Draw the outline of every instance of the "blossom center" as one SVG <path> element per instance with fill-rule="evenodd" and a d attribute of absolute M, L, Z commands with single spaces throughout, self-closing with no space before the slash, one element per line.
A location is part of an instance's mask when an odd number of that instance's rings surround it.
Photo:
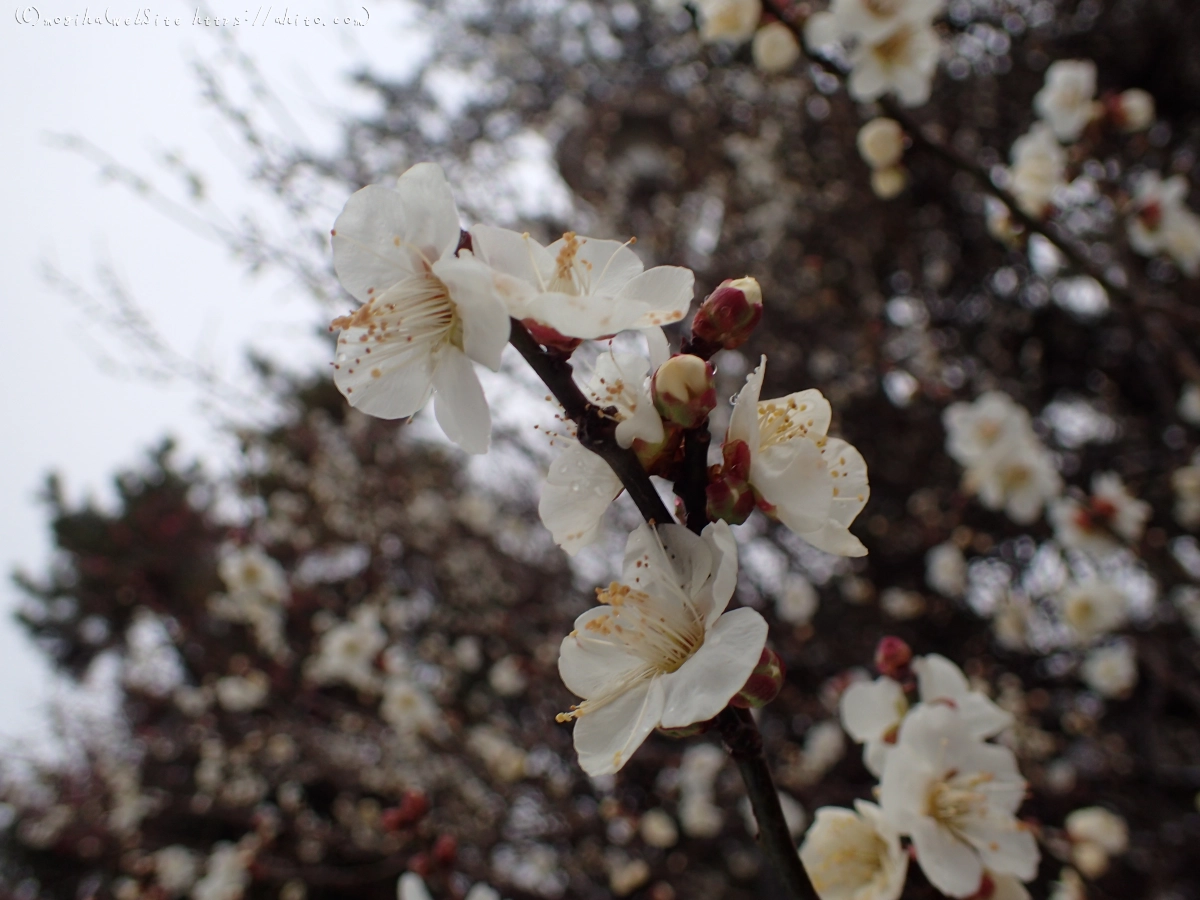
<path fill-rule="evenodd" d="M 332 328 L 364 330 L 357 340 L 364 344 L 400 344 L 433 352 L 448 344 L 463 349 L 463 331 L 461 317 L 446 285 L 431 272 L 426 262 L 421 272 L 404 279 L 370 300 L 349 316 L 342 316 L 332 322 Z M 378 377 L 379 368 L 371 372 Z"/>
<path fill-rule="evenodd" d="M 871 52 L 883 65 L 890 66 L 900 65 L 904 63 L 910 54 L 912 32 L 907 28 L 902 28 L 895 33 L 878 44 L 871 47 Z"/>
<path fill-rule="evenodd" d="M 942 780 L 936 782 L 930 787 L 927 799 L 927 814 L 944 828 L 956 834 L 961 833 L 968 819 L 984 816 L 988 805 L 987 793 L 978 789 L 993 780 L 991 773 L 979 772 L 964 777 L 951 772 Z"/>
<path fill-rule="evenodd" d="M 606 689 L 556 717 L 559 722 L 570 721 L 611 702 L 642 682 L 677 671 L 704 643 L 706 630 L 704 620 L 690 600 L 680 605 L 674 598 L 664 599 L 613 581 L 607 588 L 597 589 L 598 602 L 610 607 L 610 611 L 591 619 L 575 637 L 584 642 L 593 641 L 619 647 L 629 655 L 641 660 L 643 664 L 609 683 Z"/>
<path fill-rule="evenodd" d="M 847 822 L 838 826 L 836 832 L 832 837 L 835 842 L 823 855 L 821 863 L 809 870 L 814 889 L 823 894 L 840 895 L 848 891 L 854 891 L 874 882 L 883 872 L 888 854 L 887 845 L 875 830 L 858 823 Z"/>
<path fill-rule="evenodd" d="M 786 398 L 786 402 L 775 400 L 759 402 L 757 410 L 760 433 L 760 449 L 790 441 L 797 438 L 807 437 L 810 428 L 814 426 L 815 420 L 812 414 L 812 405 L 806 402 L 799 403 L 791 398 Z"/>

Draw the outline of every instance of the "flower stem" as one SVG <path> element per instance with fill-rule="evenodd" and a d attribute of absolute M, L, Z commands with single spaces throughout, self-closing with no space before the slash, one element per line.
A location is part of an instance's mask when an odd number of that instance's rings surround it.
<path fill-rule="evenodd" d="M 717 726 L 744 782 L 759 829 L 758 839 L 763 851 L 783 880 L 789 896 L 793 898 L 811 898 L 815 895 L 799 857 L 784 816 L 770 770 L 764 757 L 762 737 L 748 709 L 728 707 L 716 717 Z"/>

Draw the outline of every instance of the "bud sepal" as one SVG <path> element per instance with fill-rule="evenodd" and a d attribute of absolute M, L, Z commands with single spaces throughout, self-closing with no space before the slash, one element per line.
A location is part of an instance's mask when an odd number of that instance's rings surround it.
<path fill-rule="evenodd" d="M 731 706 L 743 708 L 760 708 L 773 701 L 782 688 L 786 674 L 786 668 L 781 658 L 774 651 L 764 647 L 760 655 L 759 661 L 742 688 L 730 701 Z"/>

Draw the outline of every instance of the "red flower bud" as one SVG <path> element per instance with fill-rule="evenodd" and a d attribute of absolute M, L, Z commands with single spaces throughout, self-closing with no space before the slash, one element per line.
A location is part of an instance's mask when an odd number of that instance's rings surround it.
<path fill-rule="evenodd" d="M 430 807 L 429 799 L 422 791 L 410 790 L 405 792 L 398 806 L 384 810 L 381 816 L 381 823 L 385 830 L 393 831 L 412 826 L 425 816 Z"/>
<path fill-rule="evenodd" d="M 707 514 L 710 520 L 724 520 L 733 526 L 745 522 L 755 508 L 755 498 L 754 493 L 748 482 L 735 476 L 718 474 L 706 487 L 707 507 Z"/>
<path fill-rule="evenodd" d="M 903 683 L 909 680 L 911 676 L 910 666 L 913 658 L 913 652 L 910 646 L 900 638 L 893 636 L 885 636 L 880 640 L 875 652 L 874 663 L 877 670 L 881 675 Z"/>
<path fill-rule="evenodd" d="M 761 319 L 763 308 L 761 288 L 756 280 L 750 276 L 733 280 L 725 280 L 703 301 L 692 322 L 692 335 L 694 340 L 702 344 L 730 349 L 736 348 L 745 342 Z"/>
<path fill-rule="evenodd" d="M 712 365 L 696 356 L 684 354 L 673 356 L 657 369 L 651 381 L 651 394 L 656 409 L 662 418 L 686 429 L 695 428 L 704 422 L 717 403 Z"/>
<path fill-rule="evenodd" d="M 744 708 L 764 706 L 775 698 L 781 689 L 786 675 L 786 669 L 780 657 L 772 650 L 764 647 L 758 663 L 741 690 L 730 702 L 733 706 Z"/>

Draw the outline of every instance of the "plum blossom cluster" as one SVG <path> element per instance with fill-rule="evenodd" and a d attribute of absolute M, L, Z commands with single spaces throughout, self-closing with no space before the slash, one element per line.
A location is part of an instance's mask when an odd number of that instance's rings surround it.
<path fill-rule="evenodd" d="M 962 671 L 948 659 L 935 654 L 914 658 L 907 645 L 895 638 L 884 638 L 876 655 L 881 678 L 852 684 L 842 695 L 839 712 L 846 731 L 864 746 L 864 764 L 879 780 L 878 805 L 856 800 L 854 811 L 829 807 L 819 810 L 799 852 L 817 893 L 824 900 L 847 897 L 895 900 L 902 895 L 910 854 L 933 886 L 949 897 L 1001 896 L 1029 898 L 1022 884 L 1035 878 L 1040 853 L 1031 827 L 1015 816 L 1027 790 L 1012 750 L 989 741 L 1012 724 L 1012 716 L 979 691 L 972 690 Z"/>
<path fill-rule="evenodd" d="M 611 466 L 611 452 L 627 451 L 643 473 L 677 481 L 696 477 L 700 503 L 683 511 L 691 528 L 659 519 L 629 535 L 621 579 L 597 591 L 598 605 L 581 615 L 560 649 L 559 670 L 566 686 L 582 700 L 557 719 L 572 722 L 581 767 L 593 777 L 618 771 L 653 730 L 677 731 L 710 722 L 729 705 L 763 705 L 780 689 L 783 667 L 767 645 L 767 622 L 754 609 L 728 609 L 738 576 L 737 545 L 731 530 L 758 509 L 818 549 L 840 556 L 862 556 L 867 550 L 848 529 L 870 496 L 866 465 L 854 446 L 829 434 L 833 409 L 816 389 L 764 400 L 765 356 L 733 402 L 726 434 L 709 467 L 686 468 L 686 444 L 707 436 L 708 415 L 717 407 L 713 356 L 743 344 L 763 315 L 762 293 L 753 277 L 726 280 L 700 305 L 679 354 L 672 355 L 663 327 L 684 319 L 693 299 L 694 273 L 682 267 L 658 266 L 647 270 L 629 245 L 570 233 L 546 246 L 526 234 L 483 224 L 463 231 L 450 189 L 439 167 L 424 162 L 403 173 L 394 187 L 373 184 L 351 196 L 333 229 L 334 264 L 343 285 L 363 306 L 332 323 L 340 332 L 333 380 L 353 407 L 385 419 L 412 416 L 432 398 L 436 417 L 447 437 L 470 453 L 488 450 L 491 414 L 473 363 L 496 369 L 512 329 L 520 329 L 557 365 L 566 364 L 585 341 L 606 341 L 583 383 L 570 382 L 589 410 L 571 418 L 580 434 L 569 436 L 550 468 L 538 509 L 557 544 L 573 554 L 597 537 L 605 511 L 628 485 Z M 367 695 L 383 694 L 381 713 L 400 733 L 437 728 L 436 708 L 395 662 L 383 681 L 374 662 L 388 642 L 375 607 L 365 604 L 324 632 L 304 671 L 313 683 L 341 683 Z M 707 5 L 701 13 L 709 28 L 731 27 L 742 7 Z M 490 677 L 498 693 L 520 673 L 493 670 Z M 590 431 L 608 429 L 608 454 L 582 426 L 586 415 Z M 625 331 L 644 351 L 610 340 Z"/>
<path fill-rule="evenodd" d="M 943 412 L 947 452 L 964 467 L 963 488 L 976 496 L 987 509 L 1004 511 L 1015 523 L 1028 525 L 1041 516 L 1044 506 L 1060 494 L 1062 486 L 1053 458 L 1034 432 L 1028 412 L 1002 392 L 992 391 L 983 394 L 972 403 L 954 403 Z"/>

